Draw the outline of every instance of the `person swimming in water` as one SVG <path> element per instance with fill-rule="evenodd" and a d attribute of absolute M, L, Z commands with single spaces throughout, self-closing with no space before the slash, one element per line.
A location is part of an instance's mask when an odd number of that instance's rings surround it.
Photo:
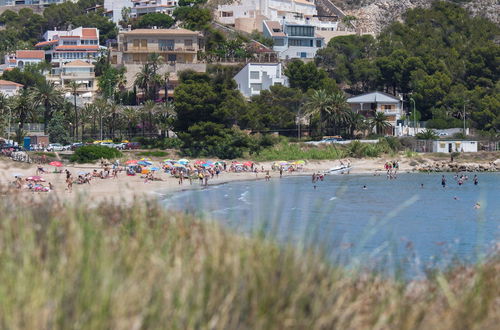
<path fill-rule="evenodd" d="M 481 207 L 480 203 L 478 202 L 474 205 L 474 209 L 480 209 Z"/>
<path fill-rule="evenodd" d="M 473 181 L 474 183 L 474 185 L 478 185 L 478 179 L 477 175 L 474 175 Z"/>
<path fill-rule="evenodd" d="M 447 187 L 446 186 L 446 179 L 444 175 L 442 175 L 442 178 L 441 183 L 443 188 Z"/>
<path fill-rule="evenodd" d="M 365 184 L 362 189 L 366 190 L 367 188 L 367 186 Z"/>

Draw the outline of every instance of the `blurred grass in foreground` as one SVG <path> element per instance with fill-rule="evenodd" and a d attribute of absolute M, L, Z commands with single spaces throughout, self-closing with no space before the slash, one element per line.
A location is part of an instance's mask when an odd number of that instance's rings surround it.
<path fill-rule="evenodd" d="M 332 265 L 314 252 L 299 252 L 290 247 L 281 247 L 263 237 L 246 238 L 232 234 L 218 227 L 177 213 L 167 213 L 155 202 L 142 202 L 126 207 L 104 204 L 90 210 L 83 199 L 76 208 L 58 202 L 19 204 L 19 199 L 3 196 L 0 207 L 0 329 L 194 329 L 243 329 L 247 328 L 268 329 L 494 329 L 500 323 L 500 260 L 495 257 L 487 263 L 471 268 L 459 267 L 424 281 L 406 283 L 382 278 L 373 274 L 354 274 Z"/>

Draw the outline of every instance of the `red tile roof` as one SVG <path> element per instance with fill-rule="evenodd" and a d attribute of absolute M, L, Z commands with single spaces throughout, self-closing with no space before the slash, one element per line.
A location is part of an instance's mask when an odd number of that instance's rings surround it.
<path fill-rule="evenodd" d="M 5 80 L 0 80 L 0 85 L 5 86 L 10 86 L 23 87 L 24 85 L 14 82 Z"/>
<path fill-rule="evenodd" d="M 54 48 L 59 51 L 60 50 L 95 50 L 95 51 L 99 50 L 99 46 L 95 45 L 61 45 L 63 46 L 58 46 Z"/>
<path fill-rule="evenodd" d="M 42 61 L 45 57 L 45 52 L 42 50 L 19 50 L 17 51 L 16 52 L 16 57 L 19 61 L 20 58 L 30 58 L 42 59 Z"/>
<path fill-rule="evenodd" d="M 83 28 L 82 31 L 82 38 L 97 38 L 97 29 L 93 28 Z"/>
<path fill-rule="evenodd" d="M 50 45 L 58 43 L 58 40 L 53 40 L 49 41 L 46 41 L 37 43 L 35 46 L 36 47 L 42 47 L 48 45 Z"/>

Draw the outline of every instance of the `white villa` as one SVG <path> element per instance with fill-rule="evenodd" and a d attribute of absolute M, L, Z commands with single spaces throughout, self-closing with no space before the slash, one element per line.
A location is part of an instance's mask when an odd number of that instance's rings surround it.
<path fill-rule="evenodd" d="M 388 123 L 392 126 L 391 135 L 400 135 L 396 130 L 398 120 L 400 120 L 403 114 L 402 101 L 401 99 L 390 94 L 376 91 L 351 97 L 347 99 L 347 103 L 350 104 L 352 111 L 362 114 L 367 117 L 373 117 L 375 112 L 383 112 L 387 117 Z"/>
<path fill-rule="evenodd" d="M 173 12 L 178 7 L 178 0 L 104 0 L 105 14 L 117 25 L 122 18 L 122 12 L 123 8 L 130 8 L 130 18 L 136 18 L 149 13 L 163 13 L 172 16 Z"/>
<path fill-rule="evenodd" d="M 284 21 L 263 21 L 263 34 L 267 37 L 272 38 L 274 42 L 273 49 L 274 51 L 278 52 L 280 59 L 291 59 L 295 58 L 308 59 L 314 58 L 318 49 L 324 47 L 324 38 L 316 34 L 315 27 L 309 24 L 300 24 Z"/>
<path fill-rule="evenodd" d="M 255 95 L 259 95 L 261 90 L 269 90 L 272 85 L 282 85 L 287 87 L 289 86 L 288 79 L 283 72 L 283 68 L 281 63 L 272 63 L 268 64 L 256 63 L 249 63 L 240 71 L 235 75 L 234 79 L 238 85 L 238 89 L 245 97 L 249 98 Z"/>
<path fill-rule="evenodd" d="M 67 31 L 49 30 L 43 35 L 44 41 L 38 43 L 34 46 L 39 49 L 44 50 L 51 63 L 61 65 L 78 59 L 90 63 L 95 62 L 98 58 L 101 47 L 99 45 L 99 30 L 95 28 L 88 28 L 80 27 Z"/>
<path fill-rule="evenodd" d="M 314 0 L 236 0 L 231 4 L 218 6 L 214 17 L 221 23 L 234 27 L 235 29 L 250 33 L 254 30 L 262 32 L 264 20 L 279 21 L 284 20 L 298 24 L 309 24 L 313 26 L 318 30 L 331 31 L 337 30 L 337 21 L 321 21 L 316 17 L 317 13 L 316 6 Z"/>
<path fill-rule="evenodd" d="M 32 64 L 37 64 L 43 62 L 45 59 L 45 52 L 40 50 L 18 50 L 14 53 L 5 55 L 5 62 L 8 68 L 18 68 L 22 69 L 25 65 Z"/>
<path fill-rule="evenodd" d="M 80 60 L 76 60 L 59 67 L 53 68 L 51 74 L 47 76 L 47 80 L 52 81 L 62 89 L 69 93 L 70 89 L 68 85 L 72 82 L 76 82 L 78 84 L 77 95 L 83 97 L 91 98 L 97 90 L 97 84 L 94 71 L 94 65 Z"/>

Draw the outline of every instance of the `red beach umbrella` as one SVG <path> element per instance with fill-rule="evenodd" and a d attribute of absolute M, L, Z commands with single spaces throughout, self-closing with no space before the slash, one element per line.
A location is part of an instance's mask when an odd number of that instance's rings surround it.
<path fill-rule="evenodd" d="M 61 162 L 57 161 L 52 161 L 54 162 L 50 162 L 49 165 L 57 167 L 62 167 L 63 165 Z"/>

